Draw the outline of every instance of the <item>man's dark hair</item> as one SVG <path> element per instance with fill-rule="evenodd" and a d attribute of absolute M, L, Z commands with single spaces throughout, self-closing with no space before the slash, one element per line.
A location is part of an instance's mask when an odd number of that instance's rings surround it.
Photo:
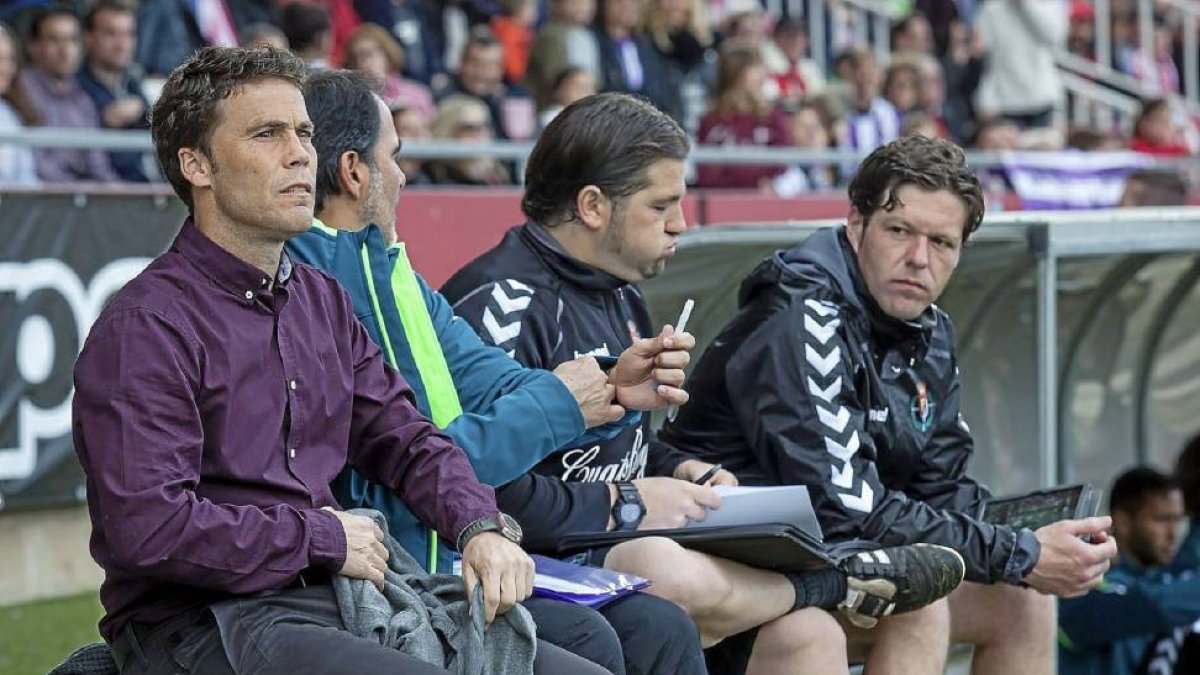
<path fill-rule="evenodd" d="M 1148 466 L 1139 466 L 1128 470 L 1118 476 L 1112 486 L 1110 496 L 1110 514 L 1120 512 L 1135 516 L 1150 496 L 1166 494 L 1181 488 L 1174 477 Z"/>
<path fill-rule="evenodd" d="M 183 175 L 179 165 L 178 153 L 181 148 L 197 148 L 212 160 L 211 141 L 213 131 L 221 120 L 221 104 L 243 85 L 267 79 L 286 80 L 301 89 L 305 76 L 305 66 L 301 60 L 289 52 L 276 49 L 247 49 L 207 47 L 199 50 L 170 74 L 151 112 L 151 133 L 160 167 L 180 199 L 192 210 L 194 206 L 191 192 L 192 186 Z"/>
<path fill-rule="evenodd" d="M 91 32 L 95 27 L 97 17 L 104 12 L 124 13 L 133 15 L 136 12 L 134 6 L 127 0 L 99 0 L 87 11 L 82 20 L 82 27 L 85 32 Z"/>
<path fill-rule="evenodd" d="M 852 206 L 862 215 L 865 225 L 869 225 L 870 216 L 880 209 L 891 211 L 898 203 L 896 195 L 901 186 L 910 185 L 929 191 L 946 190 L 957 196 L 963 204 L 966 212 L 963 234 L 964 243 L 981 224 L 984 212 L 984 202 L 979 179 L 967 165 L 963 151 L 952 142 L 913 135 L 902 138 L 876 149 L 864 160 L 849 186 L 849 199 Z"/>
<path fill-rule="evenodd" d="M 1186 205 L 1189 191 L 1188 183 L 1183 174 L 1176 170 L 1144 168 L 1133 171 L 1127 178 L 1127 182 L 1139 182 L 1143 188 L 1139 195 L 1138 206 L 1181 206 Z"/>
<path fill-rule="evenodd" d="M 578 218 L 576 199 L 580 190 L 592 184 L 613 201 L 618 201 L 643 189 L 649 184 L 648 169 L 655 162 L 666 159 L 684 161 L 689 150 L 688 136 L 672 118 L 647 101 L 627 94 L 610 92 L 586 97 L 569 105 L 551 121 L 538 140 L 528 159 L 522 208 L 528 218 L 544 226 L 554 226 Z"/>
<path fill-rule="evenodd" d="M 321 35 L 332 30 L 332 22 L 329 12 L 324 6 L 310 4 L 303 2 L 293 2 L 284 6 L 280 13 L 279 24 L 292 50 L 299 53 L 303 53 L 317 45 Z"/>
<path fill-rule="evenodd" d="M 1178 456 L 1174 476 L 1182 491 L 1187 513 L 1194 518 L 1200 515 L 1200 434 L 1196 434 L 1188 441 Z"/>
<path fill-rule="evenodd" d="M 42 6 L 33 11 L 32 16 L 29 21 L 29 41 L 32 42 L 40 39 L 45 24 L 51 19 L 62 16 L 66 16 L 79 21 L 79 16 L 72 6 L 64 3 L 55 3 Z"/>
<path fill-rule="evenodd" d="M 377 87 L 369 77 L 357 71 L 340 70 L 318 73 L 310 76 L 304 86 L 304 97 L 307 110 L 314 127 L 313 143 L 317 153 L 315 196 L 315 211 L 320 212 L 323 208 L 327 198 L 341 193 L 338 169 L 340 158 L 346 152 L 354 151 L 374 171 L 372 155 L 379 136 L 380 120 L 376 98 Z"/>

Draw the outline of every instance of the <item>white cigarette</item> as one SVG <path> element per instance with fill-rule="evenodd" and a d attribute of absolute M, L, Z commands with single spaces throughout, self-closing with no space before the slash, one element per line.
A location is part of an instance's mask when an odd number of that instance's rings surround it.
<path fill-rule="evenodd" d="M 687 323 L 689 319 L 695 304 L 693 299 L 688 298 L 685 303 L 675 327 L 675 332 L 676 334 L 684 332 Z"/>

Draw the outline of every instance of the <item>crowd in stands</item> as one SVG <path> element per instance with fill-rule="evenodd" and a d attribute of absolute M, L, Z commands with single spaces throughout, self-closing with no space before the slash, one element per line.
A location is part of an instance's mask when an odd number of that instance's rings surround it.
<path fill-rule="evenodd" d="M 967 148 L 999 152 L 1022 149 L 1130 150 L 1157 157 L 1195 156 L 1200 141 L 1195 122 L 1173 100 L 1180 93 L 1183 52 L 1182 22 L 1168 5 L 1156 6 L 1152 46 L 1139 46 L 1136 0 L 1111 2 L 1111 63 L 1099 64 L 1136 79 L 1148 100 L 1130 128 L 1067 128 L 1061 117 L 1064 92 L 1054 54 L 1064 48 L 1084 59 L 1097 59 L 1096 13 L 1089 0 L 916 0 L 911 14 L 891 24 L 887 62 L 863 38 L 872 32 L 844 0 L 827 2 L 823 59 L 813 58 L 807 17 L 771 15 L 758 0 L 196 0 L 180 3 L 151 0 L 77 0 L 63 3 L 23 0 L 0 9 L 0 130 L 33 127 L 146 129 L 146 111 L 165 75 L 198 47 L 208 44 L 289 47 L 314 71 L 340 67 L 364 71 L 377 82 L 405 139 L 455 139 L 467 143 L 495 139 L 530 140 L 567 104 L 597 91 L 619 90 L 643 95 L 681 122 L 702 146 L 769 146 L 866 152 L 902 135 L 916 133 L 952 139 Z M 0 185 L 117 180 L 135 182 L 161 180 L 150 154 L 89 149 L 25 149 L 0 147 Z M 698 187 L 756 188 L 788 197 L 846 182 L 854 165 L 700 166 L 693 180 Z M 514 166 L 494 160 L 408 162 L 409 183 L 496 185 L 515 182 Z"/>

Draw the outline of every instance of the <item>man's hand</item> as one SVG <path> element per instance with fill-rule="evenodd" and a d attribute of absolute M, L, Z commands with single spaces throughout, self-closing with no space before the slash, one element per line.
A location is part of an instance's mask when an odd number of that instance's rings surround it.
<path fill-rule="evenodd" d="M 122 128 L 140 119 L 144 110 L 143 100 L 136 96 L 125 96 L 114 101 L 104 108 L 102 114 L 104 126 L 111 128 Z"/>
<path fill-rule="evenodd" d="M 673 472 L 675 478 L 692 483 L 705 475 L 714 465 L 699 460 L 689 459 L 680 463 Z M 722 486 L 736 487 L 739 483 L 735 475 L 727 470 L 721 469 L 704 484 L 711 487 Z"/>
<path fill-rule="evenodd" d="M 552 371 L 569 389 L 578 403 L 585 420 L 586 426 L 590 428 L 617 421 L 624 416 L 626 410 L 613 402 L 616 388 L 608 382 L 608 377 L 600 368 L 595 358 L 587 356 L 562 363 Z"/>
<path fill-rule="evenodd" d="M 371 581 L 382 592 L 389 554 L 383 543 L 383 532 L 374 521 L 368 518 L 324 507 L 340 520 L 346 540 L 346 560 L 339 572 L 343 576 Z"/>
<path fill-rule="evenodd" d="M 719 508 L 722 500 L 710 487 L 695 485 L 687 481 L 664 477 L 652 477 L 632 481 L 638 490 L 646 510 L 645 516 L 637 529 L 648 530 L 683 527 L 689 520 L 701 521 L 706 518 L 709 509 Z"/>
<path fill-rule="evenodd" d="M 462 571 L 468 598 L 472 597 L 475 585 L 482 582 L 483 589 L 485 616 L 485 625 L 490 625 L 497 615 L 506 613 L 516 604 L 526 599 L 533 593 L 534 564 L 531 558 L 516 544 L 496 532 L 490 531 L 478 534 L 470 539 L 462 552 Z"/>
<path fill-rule="evenodd" d="M 1111 517 L 1104 516 L 1078 520 L 1065 520 L 1040 528 L 1035 534 L 1041 545 L 1041 553 L 1033 570 L 1023 580 L 1035 590 L 1061 597 L 1075 597 L 1083 595 L 1100 583 L 1112 560 L 1117 556 L 1116 541 L 1106 533 L 1111 526 Z M 1092 543 L 1084 542 L 1081 537 L 1091 535 Z"/>
<path fill-rule="evenodd" d="M 688 333 L 675 334 L 672 326 L 666 325 L 657 337 L 637 340 L 620 355 L 617 363 L 609 373 L 609 382 L 616 386 L 617 402 L 627 408 L 645 411 L 655 410 L 671 405 L 681 405 L 687 402 L 689 395 L 682 388 L 685 378 L 683 369 L 690 362 L 689 350 L 695 347 L 695 337 Z"/>

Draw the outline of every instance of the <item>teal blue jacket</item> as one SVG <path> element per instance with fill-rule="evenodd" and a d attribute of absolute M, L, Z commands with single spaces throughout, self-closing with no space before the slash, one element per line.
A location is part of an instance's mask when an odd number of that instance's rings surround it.
<path fill-rule="evenodd" d="M 443 429 L 466 453 L 480 481 L 499 486 L 522 475 L 555 450 L 587 438 L 608 438 L 640 420 L 640 414 L 632 413 L 618 423 L 586 431 L 583 415 L 569 389 L 550 371 L 525 368 L 500 349 L 484 344 L 470 326 L 455 316 L 449 303 L 417 274 L 421 298 L 429 314 L 463 411 Z M 391 281 L 400 246 L 388 247 L 379 229 L 373 225 L 357 232 L 335 231 L 317 224 L 308 232 L 290 240 L 285 248 L 296 262 L 307 264 L 333 275 L 350 295 L 360 322 L 413 388 L 420 411 L 430 416 L 430 405 L 411 345 L 401 323 L 398 305 L 410 299 L 396 297 Z M 387 517 L 391 534 L 431 571 L 450 572 L 452 549 L 433 535 L 395 494 L 348 469 L 334 483 L 334 491 L 344 508 L 364 507 L 379 510 Z"/>

